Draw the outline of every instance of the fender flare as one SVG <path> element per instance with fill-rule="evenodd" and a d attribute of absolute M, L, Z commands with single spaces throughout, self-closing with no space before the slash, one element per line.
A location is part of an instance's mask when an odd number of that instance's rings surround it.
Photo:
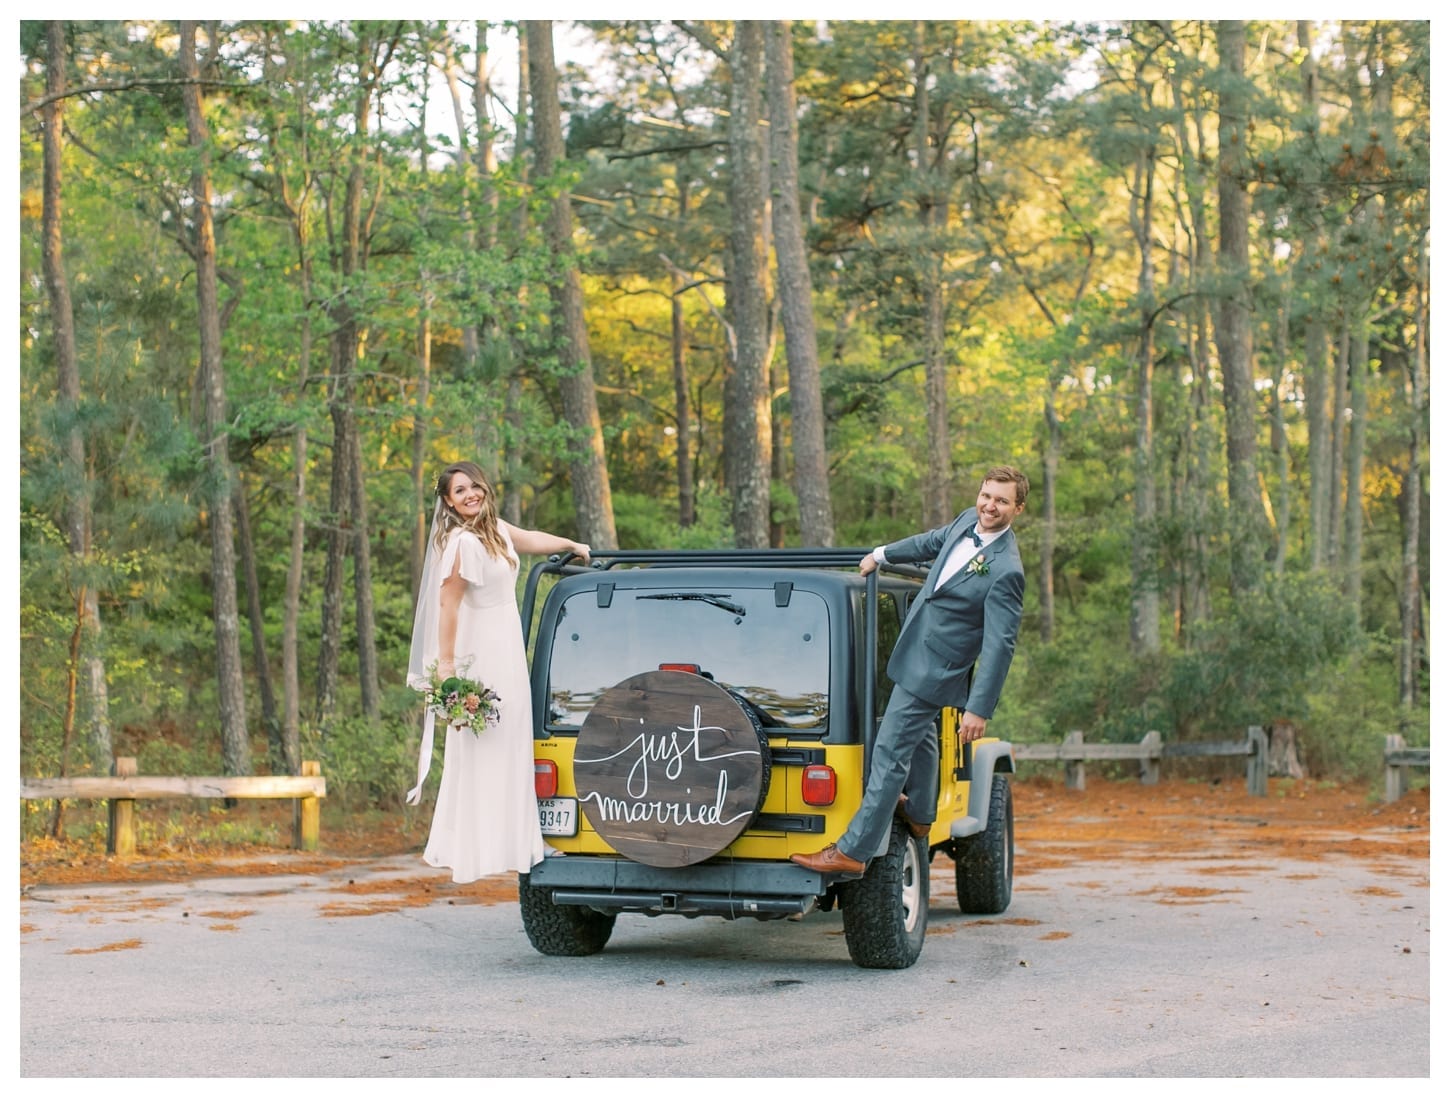
<path fill-rule="evenodd" d="M 990 806 L 993 775 L 998 772 L 1015 773 L 1015 759 L 1011 743 L 1004 741 L 978 742 L 974 745 L 971 762 L 971 781 L 966 814 L 979 822 L 976 830 L 984 829 Z"/>

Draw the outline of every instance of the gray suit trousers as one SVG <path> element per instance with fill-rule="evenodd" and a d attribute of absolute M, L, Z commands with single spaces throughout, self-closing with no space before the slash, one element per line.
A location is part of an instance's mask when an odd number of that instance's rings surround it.
<path fill-rule="evenodd" d="M 929 823 L 935 820 L 937 801 L 936 779 L 939 748 L 936 721 L 941 707 L 911 694 L 898 684 L 894 687 L 875 740 L 862 802 L 836 847 L 848 856 L 865 862 L 885 851 L 895 809 L 902 791 L 908 794 L 907 815 L 916 822 Z"/>

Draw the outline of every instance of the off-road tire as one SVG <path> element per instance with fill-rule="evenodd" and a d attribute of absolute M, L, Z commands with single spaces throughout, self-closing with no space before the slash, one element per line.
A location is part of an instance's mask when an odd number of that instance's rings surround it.
<path fill-rule="evenodd" d="M 1011 901 L 1014 857 L 1014 827 L 1010 780 L 1007 774 L 997 772 L 993 776 L 988 817 L 984 830 L 958 842 L 956 863 L 956 890 L 960 910 L 967 914 L 996 914 L 1005 910 Z"/>
<path fill-rule="evenodd" d="M 900 820 L 894 820 L 887 852 L 870 862 L 861 880 L 842 883 L 839 887 L 845 938 L 852 961 L 862 968 L 899 969 L 910 967 L 919 958 L 926 932 L 930 892 L 929 855 L 926 841 L 913 838 Z"/>
<path fill-rule="evenodd" d="M 520 874 L 519 879 L 519 901 L 522 921 L 530 942 L 537 951 L 547 956 L 588 956 L 602 951 L 611 936 L 616 917 L 614 913 L 604 914 L 585 907 L 568 905 L 555 905 L 548 890 L 532 886 L 528 874 Z"/>

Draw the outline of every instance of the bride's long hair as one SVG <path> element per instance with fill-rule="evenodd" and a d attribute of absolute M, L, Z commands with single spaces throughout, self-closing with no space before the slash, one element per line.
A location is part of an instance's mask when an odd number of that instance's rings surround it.
<path fill-rule="evenodd" d="M 500 532 L 496 498 L 494 491 L 481 467 L 471 461 L 461 461 L 450 464 L 442 471 L 435 486 L 435 492 L 438 502 L 438 519 L 434 535 L 436 544 L 440 552 L 452 530 L 460 527 L 468 530 L 477 536 L 491 556 L 498 558 L 509 558 L 508 548 Z M 483 499 L 479 514 L 467 522 L 454 511 L 448 501 L 449 486 L 458 472 L 467 475 L 475 487 L 481 491 Z"/>

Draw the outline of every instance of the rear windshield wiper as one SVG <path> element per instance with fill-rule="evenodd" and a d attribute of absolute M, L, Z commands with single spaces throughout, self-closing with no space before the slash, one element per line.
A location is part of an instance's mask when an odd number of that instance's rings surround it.
<path fill-rule="evenodd" d="M 695 592 L 677 592 L 656 594 L 638 595 L 640 599 L 684 601 L 701 601 L 740 616 L 746 615 L 746 608 L 730 601 L 727 596 L 718 594 Z"/>

